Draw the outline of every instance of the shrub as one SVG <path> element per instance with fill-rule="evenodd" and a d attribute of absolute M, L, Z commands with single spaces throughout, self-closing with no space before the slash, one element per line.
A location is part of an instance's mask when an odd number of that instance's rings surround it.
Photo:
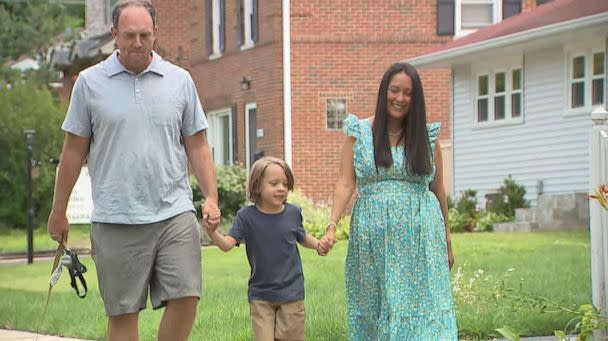
<path fill-rule="evenodd" d="M 216 171 L 219 200 L 219 206 L 222 212 L 222 216 L 225 218 L 233 217 L 236 212 L 246 203 L 246 186 L 247 174 L 246 169 L 239 165 L 231 165 L 229 166 L 220 166 L 216 167 Z M 201 204 L 204 198 L 197 181 L 194 175 L 190 175 L 189 181 L 193 191 L 193 199 L 199 218 L 200 216 Z"/>
<path fill-rule="evenodd" d="M 525 198 L 526 191 L 524 185 L 518 185 L 510 175 L 504 180 L 504 184 L 500 187 L 499 192 L 495 199 L 488 204 L 488 210 L 508 217 L 514 217 L 516 208 L 524 208 L 529 207 L 529 203 Z"/>
<path fill-rule="evenodd" d="M 57 159 L 60 155 L 64 135 L 60 128 L 65 112 L 65 106 L 55 97 L 48 90 L 45 82 L 33 77 L 28 80 L 16 80 L 9 86 L 4 81 L 0 81 L 0 115 L 2 119 L 0 123 L 0 149 L 2 153 L 0 160 L 0 214 L 0 224 L 4 224 L 17 227 L 25 227 L 27 223 L 27 197 L 26 142 L 23 130 L 28 129 L 36 129 L 36 137 L 34 143 L 34 160 L 38 161 L 39 176 L 33 180 L 33 199 L 37 223 L 46 222 L 52 203 L 56 167 L 47 161 L 52 158 Z"/>
<path fill-rule="evenodd" d="M 317 238 L 321 238 L 325 233 L 327 225 L 330 220 L 331 208 L 328 206 L 317 206 L 300 191 L 296 190 L 289 194 L 288 201 L 293 204 L 301 208 L 304 222 L 304 226 L 307 232 Z M 350 223 L 350 216 L 343 216 L 339 222 L 336 231 L 336 237 L 340 240 L 348 239 Z"/>
<path fill-rule="evenodd" d="M 456 205 L 456 210 L 464 217 L 459 217 L 456 223 L 465 224 L 463 227 L 465 231 L 473 231 L 475 227 L 477 214 L 477 199 L 476 197 L 477 191 L 471 189 L 467 189 L 458 201 Z"/>
<path fill-rule="evenodd" d="M 497 213 L 490 211 L 482 211 L 478 213 L 476 222 L 475 231 L 483 232 L 484 231 L 493 231 L 493 225 L 497 223 L 512 221 L 512 218 L 502 214 Z"/>

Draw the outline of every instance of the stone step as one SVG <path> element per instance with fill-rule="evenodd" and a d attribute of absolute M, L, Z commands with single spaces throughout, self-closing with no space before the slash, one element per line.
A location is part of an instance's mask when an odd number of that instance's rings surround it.
<path fill-rule="evenodd" d="M 494 224 L 493 229 L 496 232 L 529 232 L 538 230 L 538 224 L 533 222 L 506 222 L 504 223 L 500 223 Z"/>

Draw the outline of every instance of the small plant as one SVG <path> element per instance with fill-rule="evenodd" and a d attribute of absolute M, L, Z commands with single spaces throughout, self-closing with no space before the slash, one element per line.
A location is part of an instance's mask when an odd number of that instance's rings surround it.
<path fill-rule="evenodd" d="M 497 298 L 505 299 L 511 306 L 513 310 L 527 310 L 536 311 L 539 313 L 566 313 L 571 315 L 572 317 L 563 330 L 555 330 L 553 334 L 561 340 L 571 340 L 569 335 L 576 336 L 577 340 L 584 341 L 593 334 L 594 330 L 602 329 L 608 327 L 608 319 L 605 314 L 600 312 L 591 304 L 583 304 L 578 306 L 567 306 L 563 304 L 523 289 L 523 281 L 520 282 L 519 288 L 506 287 L 503 280 Z M 518 340 L 520 336 L 507 326 L 496 330 L 504 336 L 512 340 Z"/>
<path fill-rule="evenodd" d="M 463 217 L 459 217 L 464 225 L 461 227 L 465 230 L 470 232 L 474 230 L 476 225 L 477 207 L 477 190 L 469 189 L 464 192 L 462 196 L 458 201 L 456 205 L 456 209 Z"/>
<path fill-rule="evenodd" d="M 510 174 L 504 181 L 504 184 L 500 187 L 499 192 L 495 199 L 489 203 L 488 208 L 489 211 L 509 217 L 515 217 L 515 208 L 524 208 L 529 207 L 529 203 L 525 198 L 526 190 L 524 185 L 517 184 Z"/>
<path fill-rule="evenodd" d="M 306 231 L 317 238 L 322 238 L 324 235 L 330 218 L 331 208 L 327 206 L 322 206 L 316 205 L 299 190 L 296 190 L 288 195 L 288 202 L 302 208 L 303 223 Z M 336 231 L 336 238 L 339 240 L 344 240 L 349 238 L 350 216 L 344 216 L 338 223 Z"/>

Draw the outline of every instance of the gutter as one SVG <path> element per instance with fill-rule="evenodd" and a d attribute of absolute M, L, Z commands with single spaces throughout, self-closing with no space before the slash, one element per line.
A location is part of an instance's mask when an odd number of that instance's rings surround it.
<path fill-rule="evenodd" d="M 542 38 L 546 38 L 546 36 L 570 32 L 574 30 L 601 24 L 608 22 L 608 12 L 600 13 L 562 22 L 524 31 L 511 34 L 463 46 L 424 55 L 406 60 L 415 67 L 426 66 L 431 66 L 437 63 L 446 61 L 489 50 L 526 42 L 536 39 Z"/>
<path fill-rule="evenodd" d="M 283 110 L 284 114 L 284 157 L 287 164 L 291 166 L 292 164 L 292 122 L 291 89 L 291 63 L 290 58 L 291 54 L 290 47 L 290 0 L 282 0 L 282 24 L 283 68 L 283 102 L 284 106 Z"/>

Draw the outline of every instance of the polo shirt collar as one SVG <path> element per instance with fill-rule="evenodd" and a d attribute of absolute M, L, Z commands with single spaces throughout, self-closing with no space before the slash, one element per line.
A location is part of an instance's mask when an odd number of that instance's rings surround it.
<path fill-rule="evenodd" d="M 128 70 L 118 59 L 119 50 L 115 50 L 106 60 L 106 68 L 108 75 L 110 78 L 114 76 L 123 72 L 133 74 L 133 72 Z M 153 58 L 150 64 L 141 74 L 149 72 L 153 72 L 161 76 L 164 76 L 164 74 L 162 66 L 164 59 L 154 51 L 152 51 Z"/>

